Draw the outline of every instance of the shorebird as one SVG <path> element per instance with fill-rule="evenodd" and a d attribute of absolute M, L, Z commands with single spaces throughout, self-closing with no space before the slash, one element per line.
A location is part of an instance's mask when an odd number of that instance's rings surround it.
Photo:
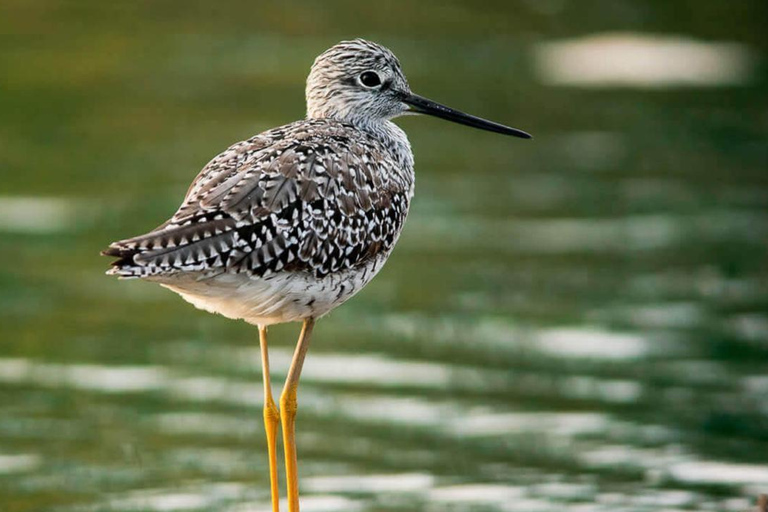
<path fill-rule="evenodd" d="M 269 458 L 272 509 L 277 512 L 279 499 L 276 445 L 278 426 L 282 424 L 289 512 L 299 511 L 295 423 L 299 377 L 316 320 L 357 294 L 380 270 L 397 242 L 407 215 L 414 188 L 414 161 L 407 135 L 390 120 L 405 114 L 425 114 L 485 130 L 528 139 L 528 133 L 461 112 L 412 93 L 396 56 L 384 46 L 361 39 L 340 42 L 315 59 L 306 83 L 307 118 L 270 130 L 233 145 L 210 161 L 194 179 L 179 209 L 168 221 L 146 234 L 112 243 L 102 254 L 118 258 L 107 274 L 156 282 L 178 294 L 199 308 L 258 326 L 263 371 L 264 403 L 263 411 Z M 277 408 L 272 396 L 266 330 L 270 325 L 301 320 L 303 326 Z"/>

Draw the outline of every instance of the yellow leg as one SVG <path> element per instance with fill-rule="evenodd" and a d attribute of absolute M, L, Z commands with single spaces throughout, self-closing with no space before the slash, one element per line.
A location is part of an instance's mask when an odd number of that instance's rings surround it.
<path fill-rule="evenodd" d="M 280 405 L 285 457 L 288 504 L 289 512 L 299 512 L 298 472 L 297 467 L 297 456 L 295 440 L 295 418 L 297 410 L 297 388 L 305 356 L 308 349 L 315 320 L 309 317 L 304 323 L 296 348 L 288 375 L 280 399 Z"/>
<path fill-rule="evenodd" d="M 278 426 L 280 422 L 280 414 L 272 396 L 272 392 L 270 379 L 269 363 L 267 341 L 267 329 L 263 326 L 259 326 L 259 331 L 261 354 L 263 373 L 264 397 L 264 405 L 263 414 L 267 440 L 269 461 L 272 508 L 273 512 L 279 512 L 279 490 L 277 470 L 277 454 L 276 447 Z"/>

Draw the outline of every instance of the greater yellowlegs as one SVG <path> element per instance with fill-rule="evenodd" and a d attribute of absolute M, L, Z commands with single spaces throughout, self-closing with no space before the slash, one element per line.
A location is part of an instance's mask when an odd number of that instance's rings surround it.
<path fill-rule="evenodd" d="M 102 254 L 118 258 L 107 273 L 125 278 L 143 278 L 173 290 L 196 307 L 234 319 L 242 319 L 259 327 L 264 387 L 264 419 L 268 444 L 273 511 L 278 511 L 276 448 L 278 424 L 282 422 L 289 512 L 299 511 L 295 433 L 296 397 L 300 374 L 316 319 L 348 300 L 375 276 L 389 256 L 401 232 L 413 193 L 414 182 L 413 157 L 407 135 L 389 119 L 409 113 L 426 114 L 485 130 L 530 139 L 527 133 L 454 110 L 412 93 L 394 53 L 375 43 L 359 39 L 337 44 L 320 55 L 313 64 L 306 85 L 307 119 L 270 130 L 228 148 L 205 166 L 192 183 L 181 206 L 172 218 L 151 232 L 111 244 Z M 267 347 L 267 325 L 296 321 L 304 322 L 278 407 L 272 398 Z"/>

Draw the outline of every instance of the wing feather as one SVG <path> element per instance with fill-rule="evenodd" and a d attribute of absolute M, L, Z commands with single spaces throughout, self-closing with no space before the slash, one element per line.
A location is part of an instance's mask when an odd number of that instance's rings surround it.
<path fill-rule="evenodd" d="M 262 277 L 278 271 L 310 272 L 319 277 L 358 265 L 393 245 L 404 222 L 412 186 L 377 142 L 344 125 L 328 121 L 303 121 L 268 132 L 234 145 L 211 161 L 196 178 L 179 209 L 169 221 L 150 233 L 114 243 L 103 254 L 119 257 L 110 273 L 128 277 L 159 276 L 188 271 L 243 272 Z"/>

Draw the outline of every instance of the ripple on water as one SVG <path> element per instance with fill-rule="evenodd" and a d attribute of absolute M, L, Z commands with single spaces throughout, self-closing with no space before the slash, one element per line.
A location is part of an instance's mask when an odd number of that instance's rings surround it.
<path fill-rule="evenodd" d="M 456 503 L 487 504 L 499 504 L 508 503 L 522 499 L 526 495 L 526 490 L 523 486 L 518 486 L 495 484 L 465 484 L 439 487 L 432 489 L 428 494 L 429 502 Z"/>
<path fill-rule="evenodd" d="M 24 473 L 38 469 L 42 464 L 42 457 L 35 454 L 0 454 L 0 474 Z"/>
<path fill-rule="evenodd" d="M 396 493 L 422 491 L 432 488 L 435 482 L 434 476 L 426 473 L 403 473 L 399 474 L 351 475 L 325 476 L 313 476 L 302 479 L 302 488 L 306 488 L 310 493 Z"/>
<path fill-rule="evenodd" d="M 261 433 L 263 427 L 251 416 L 242 417 L 220 413 L 189 411 L 162 413 L 153 416 L 152 421 L 160 431 L 175 434 L 191 434 L 220 437 L 241 436 L 255 436 Z"/>
<path fill-rule="evenodd" d="M 555 357 L 600 359 L 611 360 L 635 360 L 647 356 L 650 351 L 648 339 L 638 334 L 612 332 L 589 327 L 567 328 L 544 329 L 537 332 L 536 349 Z"/>
<path fill-rule="evenodd" d="M 490 348 L 498 358 L 507 352 L 511 357 L 517 352 L 539 353 L 548 357 L 616 361 L 633 361 L 670 350 L 671 340 L 665 340 L 664 346 L 656 347 L 647 336 L 632 332 L 612 331 L 588 324 L 550 328 L 543 328 L 533 325 L 525 325 L 500 317 L 483 317 L 470 321 L 410 314 L 406 315 L 387 315 L 371 319 L 371 326 L 384 328 L 400 337 L 419 340 L 425 343 L 437 342 L 449 345 L 466 343 L 469 338 L 473 347 Z"/>
<path fill-rule="evenodd" d="M 482 414 L 473 410 L 472 413 L 458 418 L 451 424 L 450 431 L 457 436 L 473 436 L 506 435 L 517 432 L 546 432 L 553 435 L 572 437 L 577 435 L 603 433 L 608 429 L 611 422 L 607 414 L 599 413 L 553 413 L 531 412 L 514 412 L 495 414 Z"/>
<path fill-rule="evenodd" d="M 107 497 L 106 503 L 110 510 L 123 511 L 139 511 L 150 510 L 154 512 L 197 510 L 210 510 L 215 507 L 218 509 L 227 503 L 240 502 L 244 499 L 252 498 L 254 493 L 252 486 L 241 483 L 228 483 L 201 483 L 197 485 L 188 485 L 173 489 L 165 488 L 154 488 L 118 493 L 113 493 Z M 102 509 L 94 507 L 95 511 Z"/>
<path fill-rule="evenodd" d="M 102 393 L 139 393 L 159 389 L 167 385 L 170 379 L 166 369 L 155 366 L 120 366 L 46 363 L 20 358 L 1 358 L 0 363 L 0 382 L 34 384 L 47 387 L 67 387 L 95 391 Z"/>
<path fill-rule="evenodd" d="M 764 465 L 729 463 L 716 461 L 694 460 L 671 465 L 668 469 L 669 474 L 677 481 L 704 484 L 735 485 L 733 484 L 753 484 L 768 485 L 768 465 Z"/>

